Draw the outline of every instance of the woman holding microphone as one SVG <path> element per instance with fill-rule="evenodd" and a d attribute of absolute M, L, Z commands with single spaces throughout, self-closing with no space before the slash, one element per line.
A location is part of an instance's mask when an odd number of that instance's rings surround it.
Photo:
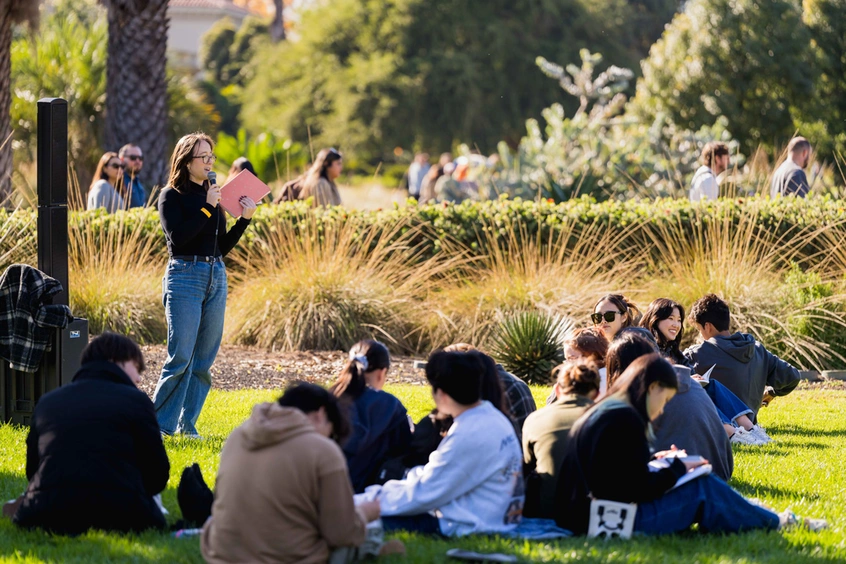
<path fill-rule="evenodd" d="M 222 258 L 233 249 L 249 224 L 257 205 L 252 199 L 245 197 L 239 200 L 244 213 L 227 233 L 225 212 L 219 207 L 220 189 L 216 184 L 212 170 L 215 159 L 212 139 L 203 133 L 194 133 L 182 137 L 177 143 L 171 159 L 171 170 L 168 185 L 160 194 L 158 208 L 170 258 L 163 281 L 163 299 L 168 327 L 167 356 L 153 399 L 159 425 L 163 434 L 172 435 L 178 433 L 199 438 L 195 425 L 211 385 L 210 371 L 221 343 L 227 292 L 227 277 Z"/>

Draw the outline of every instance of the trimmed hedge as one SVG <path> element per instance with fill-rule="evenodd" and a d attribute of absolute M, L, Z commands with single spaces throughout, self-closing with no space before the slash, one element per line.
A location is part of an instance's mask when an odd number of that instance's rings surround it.
<path fill-rule="evenodd" d="M 798 236 L 804 229 L 833 224 L 836 229 L 846 231 L 846 203 L 829 197 L 804 199 L 788 198 L 773 200 L 767 198 L 725 199 L 714 202 L 694 203 L 684 200 L 664 199 L 652 201 L 607 201 L 599 203 L 587 196 L 558 204 L 505 199 L 480 202 L 418 206 L 412 201 L 406 206 L 374 211 L 351 211 L 341 207 L 313 210 L 303 202 L 260 206 L 240 245 L 249 245 L 257 238 L 261 237 L 278 222 L 296 224 L 308 214 L 314 214 L 320 223 L 345 222 L 352 216 L 365 228 L 395 225 L 398 221 L 410 220 L 409 226 L 423 225 L 419 238 L 421 244 L 429 246 L 424 256 L 433 256 L 448 241 L 465 249 L 472 254 L 484 254 L 488 242 L 495 239 L 501 244 L 512 230 L 528 237 L 542 236 L 566 226 L 597 226 L 612 231 L 627 242 L 640 247 L 651 236 L 658 236 L 665 228 L 679 227 L 691 233 L 698 222 L 747 221 L 751 212 L 761 232 L 776 237 Z M 72 212 L 69 220 L 83 224 L 88 221 L 95 234 L 117 226 L 116 216 L 99 211 Z M 33 220 L 34 211 L 13 214 L 0 210 L 0 219 L 6 232 L 23 233 L 33 238 L 32 222 L 27 230 L 25 222 Z M 157 213 L 147 215 L 142 230 L 156 239 L 159 250 L 164 257 L 166 248 Z M 132 230 L 142 218 L 137 211 L 129 210 L 123 224 L 125 230 Z M 801 255 L 808 257 L 821 250 L 810 245 Z M 26 261 L 33 258 L 13 255 L 4 262 Z M 15 241 L 0 241 L 0 257 L 11 244 Z"/>

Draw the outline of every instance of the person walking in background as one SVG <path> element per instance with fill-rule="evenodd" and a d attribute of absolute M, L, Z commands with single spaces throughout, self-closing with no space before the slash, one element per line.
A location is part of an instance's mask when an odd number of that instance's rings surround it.
<path fill-rule="evenodd" d="M 113 152 L 106 152 L 99 161 L 95 171 L 94 178 L 88 192 L 87 201 L 87 210 L 105 208 L 109 214 L 127 208 L 127 203 L 124 197 L 126 191 L 119 188 L 119 184 L 123 187 L 121 175 L 123 164 L 118 154 Z"/>
<path fill-rule="evenodd" d="M 430 167 L 422 183 L 420 193 L 418 199 L 418 203 L 422 205 L 434 202 L 436 198 L 435 187 L 439 179 L 444 176 L 444 168 L 441 164 L 437 164 Z"/>
<path fill-rule="evenodd" d="M 728 145 L 721 142 L 709 142 L 703 148 L 700 159 L 702 164 L 694 175 L 690 191 L 690 201 L 715 200 L 719 199 L 719 176 L 728 169 L 730 157 Z"/>
<path fill-rule="evenodd" d="M 148 203 L 150 195 L 140 181 L 138 176 L 143 166 L 144 158 L 141 148 L 133 144 L 126 144 L 119 150 L 119 154 L 124 166 L 123 184 L 125 192 L 129 197 L 129 203 L 128 207 L 145 207 Z"/>
<path fill-rule="evenodd" d="M 220 206 L 220 188 L 207 180 L 215 159 L 212 138 L 199 132 L 181 137 L 172 154 L 169 184 L 160 194 L 158 208 L 170 258 L 163 281 L 163 300 L 168 327 L 167 357 L 153 397 L 161 432 L 169 435 L 180 433 L 197 437 L 196 423 L 211 385 L 211 368 L 221 343 L 227 294 L 227 273 L 222 258 L 233 249 L 246 229 L 256 208 L 256 203 L 246 196 L 240 200 L 244 213 L 228 232 L 226 228 L 226 217 Z"/>
<path fill-rule="evenodd" d="M 431 167 L 429 163 L 429 153 L 418 153 L 409 167 L 407 174 L 408 178 L 408 192 L 411 197 L 418 198 L 420 195 L 423 183 Z"/>
<path fill-rule="evenodd" d="M 343 167 L 343 157 L 335 148 L 328 148 L 320 151 L 302 183 L 302 189 L 299 195 L 299 199 L 305 200 L 311 197 L 313 206 L 336 206 L 341 205 L 341 198 L 335 181 L 341 174 Z"/>
<path fill-rule="evenodd" d="M 236 159 L 232 164 L 227 175 L 227 181 L 235 176 L 242 171 L 246 170 L 253 174 L 257 176 L 254 168 L 251 162 L 247 158 L 242 156 Z"/>
<path fill-rule="evenodd" d="M 792 138 L 787 149 L 787 158 L 774 172 L 771 185 L 771 198 L 792 195 L 805 198 L 811 188 L 804 170 L 809 164 L 811 156 L 811 143 L 805 138 L 800 136 Z"/>

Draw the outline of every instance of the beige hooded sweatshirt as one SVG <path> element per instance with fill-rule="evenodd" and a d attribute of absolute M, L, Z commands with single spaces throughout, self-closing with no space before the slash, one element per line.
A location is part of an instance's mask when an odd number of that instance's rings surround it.
<path fill-rule="evenodd" d="M 208 563 L 326 563 L 333 548 L 361 545 L 365 538 L 365 520 L 355 507 L 345 457 L 336 443 L 318 433 L 302 411 L 272 403 L 256 405 L 250 418 L 230 435 L 222 449 L 212 514 L 202 530 L 201 551 Z"/>

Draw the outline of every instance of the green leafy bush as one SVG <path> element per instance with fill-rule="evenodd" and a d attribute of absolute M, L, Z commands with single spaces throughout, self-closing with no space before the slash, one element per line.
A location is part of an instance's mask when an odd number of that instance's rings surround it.
<path fill-rule="evenodd" d="M 549 382 L 552 369 L 564 360 L 562 339 L 567 328 L 567 324 L 546 313 L 539 311 L 525 311 L 510 316 L 504 319 L 495 332 L 491 340 L 490 352 L 507 370 L 530 384 L 545 384 Z"/>

